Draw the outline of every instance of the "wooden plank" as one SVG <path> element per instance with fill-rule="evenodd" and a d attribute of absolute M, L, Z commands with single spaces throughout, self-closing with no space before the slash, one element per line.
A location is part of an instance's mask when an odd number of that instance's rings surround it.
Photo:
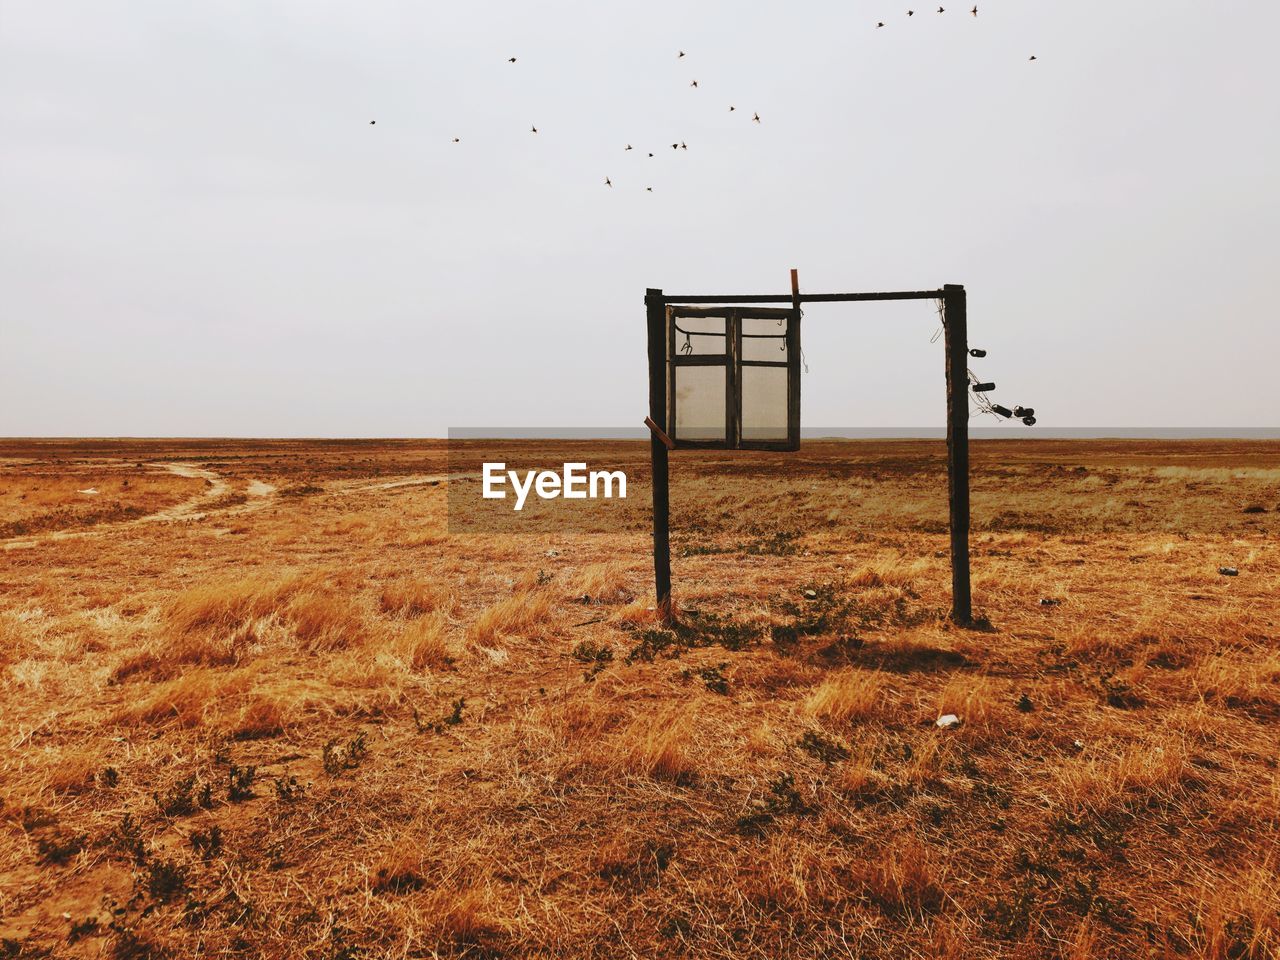
<path fill-rule="evenodd" d="M 669 525 L 670 512 L 668 447 L 660 440 L 656 432 L 651 432 L 651 447 L 654 566 L 656 607 L 659 621 L 670 622 L 672 612 Z M 656 424 L 667 424 L 667 366 L 669 324 L 662 290 L 651 288 L 646 291 L 649 374 L 649 419 Z"/>
<path fill-rule="evenodd" d="M 790 274 L 792 297 L 792 317 L 786 322 L 787 340 L 787 360 L 788 364 L 787 389 L 788 445 L 790 449 L 798 449 L 800 444 L 800 341 L 801 299 L 797 269 L 792 267 Z"/>
<path fill-rule="evenodd" d="M 968 395 L 967 300 L 963 285 L 945 285 L 944 290 L 944 322 L 946 355 L 948 491 L 952 579 L 952 621 L 962 625 L 972 624 L 969 540 L 970 520 L 968 420 L 969 416 Z"/>
<path fill-rule="evenodd" d="M 739 374 L 742 345 L 741 340 L 741 321 L 737 310 L 733 310 L 729 319 L 728 342 L 730 354 L 726 377 L 726 444 L 729 449 L 740 449 L 741 441 L 741 421 L 742 391 L 741 378 Z"/>
<path fill-rule="evenodd" d="M 911 300 L 935 300 L 944 296 L 944 290 L 928 290 L 924 291 L 903 291 L 823 294 L 801 294 L 800 303 Z M 663 303 L 687 305 L 710 304 L 749 304 L 794 303 L 792 295 L 738 295 L 716 296 L 707 295 L 675 296 L 663 297 Z"/>
<path fill-rule="evenodd" d="M 650 416 L 645 416 L 644 421 L 645 425 L 653 432 L 668 450 L 674 449 L 675 445 L 668 435 L 658 425 Z"/>

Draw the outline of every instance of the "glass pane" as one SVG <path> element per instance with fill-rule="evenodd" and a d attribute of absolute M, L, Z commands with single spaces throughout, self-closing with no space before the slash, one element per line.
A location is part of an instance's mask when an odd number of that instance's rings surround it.
<path fill-rule="evenodd" d="M 676 422 L 674 439 L 691 440 L 726 440 L 726 368 L 721 366 L 675 366 L 675 404 Z"/>
<path fill-rule="evenodd" d="M 742 359 L 746 361 L 771 361 L 782 362 L 788 359 L 785 336 L 788 322 L 786 318 L 777 319 L 743 318 L 741 322 L 742 328 Z"/>
<path fill-rule="evenodd" d="M 727 349 L 726 320 L 719 317 L 678 317 L 673 320 L 675 327 L 675 356 L 708 355 L 726 355 Z"/>
<path fill-rule="evenodd" d="M 742 428 L 741 435 L 743 440 L 786 440 L 788 435 L 787 384 L 788 368 L 743 366 L 741 375 L 742 397 Z"/>

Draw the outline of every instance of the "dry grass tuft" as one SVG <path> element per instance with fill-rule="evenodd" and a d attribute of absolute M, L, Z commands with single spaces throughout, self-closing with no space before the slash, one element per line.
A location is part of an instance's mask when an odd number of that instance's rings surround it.
<path fill-rule="evenodd" d="M 616 562 L 589 565 L 583 569 L 576 582 L 573 599 L 591 603 L 604 604 L 624 603 L 633 600 L 634 594 L 626 588 L 627 571 L 621 564 Z"/>
<path fill-rule="evenodd" d="M 469 638 L 473 643 L 487 644 L 507 635 L 541 636 L 545 631 L 552 612 L 553 596 L 545 590 L 526 590 L 520 591 L 484 610 L 473 622 L 468 633 Z"/>
<path fill-rule="evenodd" d="M 616 751 L 616 765 L 625 772 L 657 779 L 688 783 L 695 776 L 696 766 L 690 754 L 690 748 L 693 737 L 693 723 L 691 711 L 682 704 L 673 704 L 660 709 L 655 713 L 635 718 L 617 739 L 613 746 Z"/>
<path fill-rule="evenodd" d="M 1280 651 L 1266 651 L 1258 660 L 1248 660 L 1241 654 L 1211 656 L 1197 663 L 1192 673 L 1192 683 L 1199 694 L 1207 700 L 1231 708 L 1273 716 L 1280 714 Z"/>
<path fill-rule="evenodd" d="M 811 716 L 837 724 L 846 724 L 869 720 L 875 713 L 883 697 L 883 681 L 877 673 L 847 668 L 826 678 L 804 701 L 804 709 Z"/>
<path fill-rule="evenodd" d="M 939 910 L 945 897 L 941 872 L 934 863 L 925 847 L 914 837 L 897 840 L 866 864 L 860 875 L 869 899 L 889 916 L 919 918 Z"/>
<path fill-rule="evenodd" d="M 448 635 L 448 618 L 442 611 L 429 616 L 409 621 L 391 643 L 396 656 L 412 671 L 450 667 L 459 654 Z"/>
<path fill-rule="evenodd" d="M 21 623 L 14 617 L 5 612 L 0 615 L 0 666 L 17 662 L 25 657 L 28 651 L 28 640 L 26 631 Z"/>
<path fill-rule="evenodd" d="M 241 708 L 230 726 L 229 731 L 234 738 L 241 740 L 259 739 L 279 736 L 285 729 L 287 720 L 285 707 L 278 697 L 260 694 L 255 694 L 246 705 Z"/>
<path fill-rule="evenodd" d="M 381 592 L 380 605 L 383 612 L 397 616 L 411 619 L 438 611 L 451 612 L 456 603 L 456 599 L 447 585 L 437 582 L 426 583 L 412 578 L 402 578 L 386 584 Z"/>
<path fill-rule="evenodd" d="M 323 652 L 354 647 L 370 635 L 351 588 L 335 581 L 324 570 L 309 574 L 215 582 L 186 590 L 173 599 L 163 613 L 162 622 L 169 632 L 152 651 L 161 670 L 191 663 L 208 666 L 239 664 L 245 652 L 259 643 L 259 632 L 275 622 L 285 623 L 307 652 Z"/>
<path fill-rule="evenodd" d="M 311 586 L 297 592 L 290 600 L 286 614 L 305 649 L 311 652 L 328 652 L 358 646 L 369 637 L 370 632 L 365 623 L 362 612 L 349 595 L 319 586 Z"/>
<path fill-rule="evenodd" d="M 501 956 L 499 945 L 506 932 L 505 926 L 495 914 L 492 896 L 488 889 L 475 883 L 455 888 L 441 888 L 434 891 L 426 898 L 423 911 L 432 931 L 440 940 L 457 948 L 470 948 L 478 956 Z"/>
<path fill-rule="evenodd" d="M 65 794 L 78 794 L 90 788 L 103 766 L 98 752 L 90 748 L 69 749 L 60 753 L 56 767 L 48 774 L 47 786 L 56 793 Z"/>
<path fill-rule="evenodd" d="M 1009 714 L 1002 703 L 999 687 L 990 677 L 962 674 L 951 679 L 939 694 L 934 713 L 926 719 L 934 719 L 947 714 L 954 714 L 962 720 L 961 732 L 968 738 L 979 738 L 1001 732 L 1001 721 L 1007 718 Z"/>
<path fill-rule="evenodd" d="M 371 870 L 371 890 L 376 894 L 402 894 L 420 889 L 425 885 L 426 881 L 421 854 L 409 844 L 402 844 L 384 854 Z"/>
<path fill-rule="evenodd" d="M 1129 746 L 1112 758 L 1084 757 L 1066 764 L 1054 778 L 1061 811 L 1074 818 L 1090 815 L 1104 816 L 1122 808 L 1134 808 L 1153 803 L 1172 803 L 1197 779 L 1184 744 L 1174 741 L 1166 744 L 1137 743 Z"/>
<path fill-rule="evenodd" d="M 216 630 L 229 633 L 243 626 L 251 620 L 272 615 L 299 586 L 300 580 L 297 576 L 273 577 L 217 581 L 187 589 L 174 598 L 163 613 L 163 623 L 175 634 L 189 634 L 199 630 Z"/>
<path fill-rule="evenodd" d="M 899 557 L 882 557 L 860 568 L 848 580 L 849 585 L 862 588 L 891 587 L 901 590 L 911 590 L 917 579 L 929 571 L 929 562 L 919 559 L 906 559 Z"/>
<path fill-rule="evenodd" d="M 885 795 L 890 791 L 893 781 L 877 767 L 877 751 L 872 747 L 865 746 L 855 751 L 837 770 L 834 780 L 835 789 L 848 798 L 856 800 L 873 800 Z"/>
<path fill-rule="evenodd" d="M 1269 960 L 1280 955 L 1280 888 L 1277 884 L 1277 872 L 1274 860 L 1252 866 L 1234 877 L 1208 880 L 1203 885 L 1193 919 L 1194 934 L 1192 944 L 1196 957 L 1202 960 Z"/>

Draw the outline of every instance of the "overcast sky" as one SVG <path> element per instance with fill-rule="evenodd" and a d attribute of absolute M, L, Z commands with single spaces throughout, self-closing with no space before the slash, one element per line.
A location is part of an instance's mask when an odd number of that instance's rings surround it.
<path fill-rule="evenodd" d="M 647 408 L 643 292 L 650 285 L 675 293 L 786 292 L 790 266 L 812 293 L 967 285 L 971 343 L 990 352 L 976 370 L 998 384 L 997 401 L 1036 406 L 1044 426 L 1276 426 L 1280 389 L 1276 280 L 1280 274 L 1280 3 L 1184 0 L 983 0 L 947 5 L 848 0 L 789 2 L 231 2 L 0 0 L 0 435 L 433 436 L 452 426 L 636 425 Z M 806 426 L 930 426 L 944 423 L 943 355 L 931 302 L 807 309 L 803 419 Z"/>

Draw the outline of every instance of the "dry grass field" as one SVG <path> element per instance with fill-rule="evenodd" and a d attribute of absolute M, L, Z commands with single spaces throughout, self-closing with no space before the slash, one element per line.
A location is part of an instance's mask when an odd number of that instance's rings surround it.
<path fill-rule="evenodd" d="M 799 454 L 673 454 L 673 558 L 680 627 L 662 631 L 654 621 L 647 513 L 612 534 L 449 535 L 444 442 L 0 441 L 0 957 L 537 958 L 1276 958 L 1280 943 L 1280 442 L 1023 441 L 974 443 L 974 594 L 980 629 L 950 625 L 943 445 L 932 441 L 807 443 Z M 640 475 L 648 447 L 618 443 L 616 454 Z"/>

